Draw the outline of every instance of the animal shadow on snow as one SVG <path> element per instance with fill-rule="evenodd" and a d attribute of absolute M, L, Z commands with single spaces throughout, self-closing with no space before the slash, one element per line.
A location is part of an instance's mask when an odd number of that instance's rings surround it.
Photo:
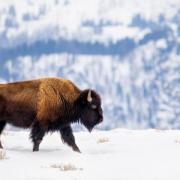
<path fill-rule="evenodd" d="M 10 147 L 4 148 L 6 151 L 20 152 L 27 153 L 31 153 L 35 154 L 40 153 L 47 153 L 50 152 L 48 153 L 54 152 L 52 153 L 57 152 L 61 152 L 64 150 L 60 148 L 51 148 L 53 149 L 47 148 L 41 148 L 38 152 L 34 152 L 33 153 L 32 148 L 25 147 L 19 146 L 14 146 L 12 147 L 8 148 Z"/>

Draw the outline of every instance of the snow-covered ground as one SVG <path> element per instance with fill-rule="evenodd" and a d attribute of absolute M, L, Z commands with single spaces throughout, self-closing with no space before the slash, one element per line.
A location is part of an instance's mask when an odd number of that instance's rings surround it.
<path fill-rule="evenodd" d="M 28 133 L 23 131 L 19 132 L 6 131 L 1 138 L 5 148 L 6 156 L 0 162 L 0 179 L 5 180 L 60 180 L 58 179 L 69 180 L 180 180 L 180 131 L 171 130 L 167 131 L 157 130 L 134 130 L 116 129 L 109 131 L 95 131 L 90 134 L 86 132 L 81 132 L 75 133 L 76 140 L 82 152 L 81 154 L 75 153 L 67 146 L 62 144 L 61 140 L 58 133 L 47 135 L 41 145 L 39 152 L 33 153 L 31 150 L 32 146 L 28 138 L 29 137 Z"/>

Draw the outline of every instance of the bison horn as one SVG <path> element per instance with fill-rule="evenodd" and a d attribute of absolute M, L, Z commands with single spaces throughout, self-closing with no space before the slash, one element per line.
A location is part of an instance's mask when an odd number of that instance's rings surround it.
<path fill-rule="evenodd" d="M 90 89 L 88 92 L 87 100 L 88 102 L 92 102 L 91 91 Z"/>

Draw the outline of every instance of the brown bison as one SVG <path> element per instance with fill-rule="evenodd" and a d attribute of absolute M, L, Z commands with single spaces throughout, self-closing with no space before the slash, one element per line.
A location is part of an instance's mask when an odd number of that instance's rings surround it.
<path fill-rule="evenodd" d="M 99 124 L 103 119 L 100 96 L 96 92 L 92 90 L 81 90 L 72 83 L 71 81 L 59 78 L 44 78 L 42 79 L 5 84 L 0 84 L 0 134 L 1 134 L 6 124 L 8 123 L 14 126 L 31 129 L 30 137 L 33 143 L 33 151 L 38 151 L 41 142 L 45 133 L 50 132 L 59 131 L 61 135 L 62 140 L 70 146 L 72 147 L 74 151 L 81 152 L 75 142 L 71 127 L 71 123 L 78 122 L 82 123 L 90 132 L 95 125 Z M 0 143 L 0 148 L 2 148 L 1 141 Z"/>

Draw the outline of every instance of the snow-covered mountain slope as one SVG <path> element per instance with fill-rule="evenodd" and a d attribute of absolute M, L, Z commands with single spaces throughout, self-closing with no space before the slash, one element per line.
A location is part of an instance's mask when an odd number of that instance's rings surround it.
<path fill-rule="evenodd" d="M 0 1 L 0 82 L 29 79 L 45 76 L 59 76 L 71 79 L 82 88 L 92 87 L 102 94 L 105 120 L 100 128 L 107 129 L 119 126 L 131 128 L 158 127 L 156 128 L 180 128 L 180 22 L 180 0 L 161 0 L 157 1 L 145 0 L 89 0 L 88 2 L 83 0 L 68 0 L 60 1 L 56 0 L 44 1 L 26 0 L 28 1 L 18 0 Z"/>
<path fill-rule="evenodd" d="M 179 18 L 180 3 L 179 0 L 175 0 L 171 1 L 167 0 L 152 1 L 148 0 L 143 1 L 139 0 L 130 1 L 120 0 L 93 0 L 89 1 L 77 0 L 66 0 L 38 1 L 32 0 L 26 1 L 21 0 L 17 1 L 1 2 L 1 39 L 3 42 L 0 46 L 2 48 L 16 47 L 23 44 L 31 45 L 39 41 L 45 41 L 62 39 L 71 40 L 76 40 L 82 42 L 101 42 L 106 44 L 127 38 L 130 38 L 137 41 L 147 34 L 152 33 L 152 30 L 165 33 L 169 30 L 178 28 L 176 24 Z M 162 27 L 167 27 L 164 31 Z"/>
<path fill-rule="evenodd" d="M 110 131 L 96 131 L 91 134 L 85 132 L 75 133 L 76 140 L 82 152 L 81 154 L 74 152 L 67 146 L 61 143 L 61 140 L 58 134 L 49 135 L 45 137 L 40 148 L 40 151 L 35 153 L 31 151 L 32 146 L 28 138 L 27 132 L 16 132 L 6 131 L 2 138 L 5 149 L 4 151 L 0 150 L 0 158 L 2 154 L 0 165 L 1 179 L 10 180 L 55 180 L 59 179 L 68 180 L 76 179 L 81 180 L 118 180 L 122 179 L 131 180 L 171 180 L 169 179 L 180 180 L 180 173 L 179 169 L 180 165 L 180 132 L 173 130 L 169 131 L 153 130 L 139 130 L 141 131 L 117 129 Z M 5 151 L 6 155 L 2 155 Z"/>

